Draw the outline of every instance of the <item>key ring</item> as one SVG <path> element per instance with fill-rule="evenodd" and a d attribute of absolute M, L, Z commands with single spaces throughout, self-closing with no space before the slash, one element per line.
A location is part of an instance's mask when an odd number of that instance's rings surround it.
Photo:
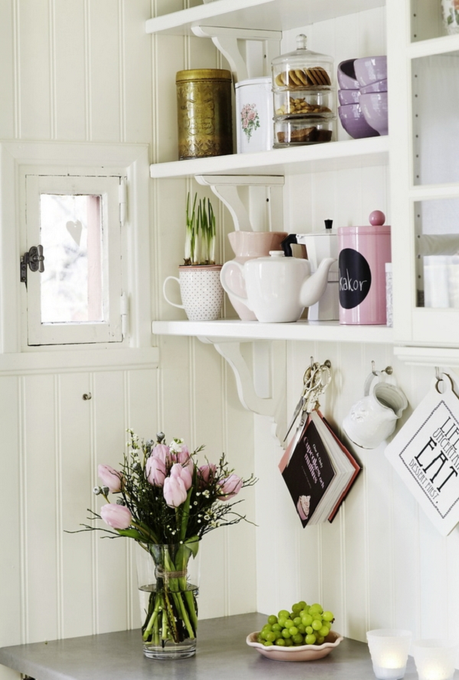
<path fill-rule="evenodd" d="M 324 393 L 331 381 L 331 363 L 327 359 L 322 366 L 319 362 L 313 362 L 311 356 L 311 363 L 306 369 L 303 376 L 303 389 L 298 403 L 286 432 L 283 442 L 285 442 L 298 417 L 301 416 L 298 428 L 303 426 L 307 416 L 310 412 L 319 408 L 319 396 Z"/>

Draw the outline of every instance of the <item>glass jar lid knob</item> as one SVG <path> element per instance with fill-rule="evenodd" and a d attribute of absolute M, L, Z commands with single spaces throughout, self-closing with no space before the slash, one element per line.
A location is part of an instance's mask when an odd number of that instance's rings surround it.
<path fill-rule="evenodd" d="M 300 34 L 296 37 L 296 41 L 297 49 L 300 50 L 305 50 L 306 48 L 307 38 L 305 34 Z"/>

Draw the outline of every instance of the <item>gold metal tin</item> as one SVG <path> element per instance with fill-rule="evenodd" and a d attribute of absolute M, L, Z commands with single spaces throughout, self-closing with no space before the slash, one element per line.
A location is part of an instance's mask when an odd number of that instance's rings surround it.
<path fill-rule="evenodd" d="M 179 160 L 213 156 L 224 155 L 233 153 L 232 117 L 232 80 L 230 71 L 221 69 L 193 69 L 176 72 Z"/>

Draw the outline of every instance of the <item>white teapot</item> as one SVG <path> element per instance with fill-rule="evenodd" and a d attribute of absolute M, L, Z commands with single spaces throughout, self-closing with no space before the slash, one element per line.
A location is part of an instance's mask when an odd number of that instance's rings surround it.
<path fill-rule="evenodd" d="M 283 251 L 270 251 L 269 256 L 254 259 L 247 261 L 242 265 L 234 260 L 224 264 L 220 276 L 222 285 L 225 291 L 247 306 L 255 315 L 259 322 L 294 322 L 300 318 L 305 308 L 315 304 L 323 294 L 326 288 L 328 280 L 328 272 L 335 259 L 326 257 L 320 264 L 315 273 L 311 275 L 310 263 L 305 259 L 285 256 Z M 231 276 L 226 277 L 232 267 L 238 267 L 244 279 L 247 296 L 243 297 L 230 287 Z"/>

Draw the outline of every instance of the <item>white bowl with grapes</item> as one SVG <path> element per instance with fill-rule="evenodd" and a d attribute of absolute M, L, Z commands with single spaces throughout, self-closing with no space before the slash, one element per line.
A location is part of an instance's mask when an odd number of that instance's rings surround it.
<path fill-rule="evenodd" d="M 278 615 L 270 615 L 261 631 L 254 632 L 248 635 L 246 641 L 249 646 L 253 647 L 263 655 L 268 658 L 285 661 L 311 661 L 320 659 L 326 656 L 339 645 L 343 638 L 339 633 L 331 630 L 331 626 L 334 621 L 334 615 L 317 603 L 308 606 L 306 602 L 302 601 L 293 605 L 291 611 L 285 610 L 279 611 Z"/>

